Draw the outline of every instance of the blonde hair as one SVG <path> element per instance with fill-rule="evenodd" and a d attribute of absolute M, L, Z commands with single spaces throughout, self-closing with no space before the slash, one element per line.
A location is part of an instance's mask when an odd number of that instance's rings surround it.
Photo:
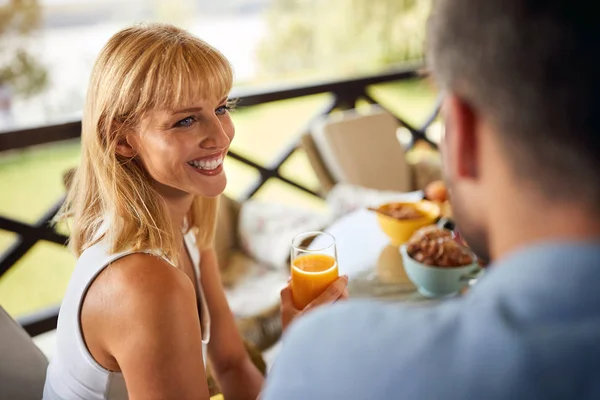
<path fill-rule="evenodd" d="M 59 219 L 73 218 L 69 247 L 77 256 L 104 237 L 108 238 L 112 251 L 158 249 L 173 261 L 177 260 L 177 252 L 180 247 L 176 241 L 175 229 L 167 211 L 165 201 L 152 186 L 147 173 L 138 158 L 126 158 L 117 154 L 117 145 L 123 141 L 127 130 L 135 129 L 148 111 L 174 109 L 198 99 L 220 99 L 228 94 L 232 86 L 233 76 L 230 64 L 222 54 L 206 43 L 183 30 L 170 25 L 154 24 L 129 28 L 116 33 L 103 48 L 95 64 L 89 85 L 82 123 L 82 157 L 73 180 Z M 214 240 L 218 199 L 196 196 L 188 216 L 188 226 L 194 230 L 200 248 L 209 247 Z M 107 231 L 103 230 L 102 225 L 105 220 L 111 221 Z"/>

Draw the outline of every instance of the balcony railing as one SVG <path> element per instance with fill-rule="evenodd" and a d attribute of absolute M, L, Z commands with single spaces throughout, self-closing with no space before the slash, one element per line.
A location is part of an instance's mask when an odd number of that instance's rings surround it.
<path fill-rule="evenodd" d="M 417 79 L 422 77 L 416 68 L 407 68 L 379 75 L 300 86 L 255 92 L 234 91 L 232 97 L 239 99 L 239 107 L 247 107 L 312 95 L 328 93 L 332 95 L 330 102 L 306 124 L 310 124 L 315 119 L 334 111 L 354 108 L 360 99 L 372 104 L 380 104 L 368 94 L 367 90 L 371 85 Z M 35 224 L 28 224 L 0 215 L 0 229 L 15 233 L 19 237 L 0 257 L 0 277 L 4 274 L 32 248 L 40 240 L 65 245 L 67 237 L 54 231 L 50 223 L 64 200 L 60 199 Z M 7 151 L 79 138 L 81 133 L 81 120 L 64 124 L 0 133 L 0 153 Z M 260 165 L 232 151 L 227 155 L 258 171 L 259 177 L 246 193 L 241 200 L 251 198 L 270 178 L 276 178 L 300 190 L 315 196 L 319 194 L 299 183 L 280 174 L 280 168 L 298 148 L 298 141 L 294 141 L 271 165 Z M 55 329 L 58 315 L 58 305 L 18 320 L 32 337 L 33 336 Z M 399 116 L 395 115 L 401 125 L 409 131 L 412 136 L 411 146 L 418 141 L 425 141 L 435 148 L 436 146 L 426 135 L 426 131 L 438 114 L 439 103 L 434 107 L 430 116 L 422 126 L 416 127 L 409 123 Z"/>

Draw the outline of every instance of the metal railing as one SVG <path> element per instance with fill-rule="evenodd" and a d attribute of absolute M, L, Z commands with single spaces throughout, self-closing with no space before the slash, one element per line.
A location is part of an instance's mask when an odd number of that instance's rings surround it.
<path fill-rule="evenodd" d="M 299 86 L 255 92 L 234 91 L 232 96 L 239 100 L 239 107 L 249 107 L 262 104 L 312 95 L 328 93 L 332 95 L 332 100 L 306 124 L 333 111 L 354 108 L 359 100 L 364 100 L 371 104 L 379 103 L 368 94 L 368 86 L 384 83 L 410 80 L 422 77 L 416 68 L 407 68 L 378 75 Z M 19 237 L 0 257 L 0 277 L 6 272 L 40 240 L 65 245 L 67 237 L 54 231 L 49 224 L 64 200 L 60 200 L 37 221 L 32 225 L 0 215 L 0 229 L 15 233 Z M 64 124 L 0 133 L 0 153 L 13 150 L 79 138 L 81 133 L 81 121 Z M 258 171 L 260 175 L 256 182 L 252 185 L 242 200 L 250 198 L 271 178 L 275 178 L 316 197 L 320 195 L 303 185 L 280 174 L 280 168 L 298 148 L 299 140 L 295 140 L 271 165 L 260 165 L 230 150 L 228 156 Z M 23 318 L 19 320 L 29 334 L 33 336 L 55 329 L 58 315 L 58 307 L 52 307 Z M 415 127 L 400 117 L 395 115 L 401 125 L 411 133 L 413 145 L 416 141 L 424 141 L 436 147 L 426 136 L 426 129 L 434 120 L 439 108 L 439 101 L 423 126 Z"/>

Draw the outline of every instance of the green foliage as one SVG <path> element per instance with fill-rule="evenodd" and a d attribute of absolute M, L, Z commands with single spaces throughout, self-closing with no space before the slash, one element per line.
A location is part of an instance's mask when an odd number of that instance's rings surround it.
<path fill-rule="evenodd" d="M 261 72 L 266 75 L 285 76 L 300 72 L 305 73 L 331 72 L 344 75 L 373 72 L 379 70 L 383 67 L 411 60 L 422 60 L 425 29 L 425 23 L 430 7 L 430 0 L 275 0 L 267 16 L 268 20 L 269 34 L 259 46 L 259 60 Z"/>
<path fill-rule="evenodd" d="M 39 64 L 32 55 L 28 53 L 26 49 L 29 37 L 37 28 L 41 20 L 41 12 L 37 0 L 6 0 L 0 3 L 0 86 L 9 86 L 14 93 L 26 96 L 34 94 L 44 88 L 47 82 L 47 74 L 45 68 Z"/>

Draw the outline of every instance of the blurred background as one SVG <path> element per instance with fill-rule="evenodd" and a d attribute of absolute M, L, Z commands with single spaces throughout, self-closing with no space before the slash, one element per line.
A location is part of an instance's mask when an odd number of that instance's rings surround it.
<path fill-rule="evenodd" d="M 303 149 L 297 146 L 299 138 L 315 115 L 341 106 L 361 108 L 374 101 L 389 110 L 410 128 L 423 125 L 434 110 L 437 93 L 432 83 L 421 75 L 425 23 L 431 0 L 149 0 L 0 0 L 0 216 L 3 222 L 0 232 L 0 303 L 13 317 L 22 317 L 60 303 L 75 262 L 72 256 L 47 232 L 31 240 L 26 233 L 47 224 L 43 220 L 64 195 L 63 174 L 78 163 L 79 145 L 76 133 L 92 65 L 101 47 L 119 29 L 144 21 L 169 22 L 189 30 L 222 51 L 233 64 L 236 76 L 234 94 L 242 99 L 240 107 L 233 115 L 238 134 L 226 164 L 229 181 L 226 195 L 241 201 L 249 197 L 286 204 L 321 212 L 325 207 L 317 179 Z M 436 129 L 425 132 L 433 143 L 439 138 Z M 55 133 L 64 128 L 74 133 L 63 136 Z M 429 148 L 418 144 L 411 151 Z"/>

